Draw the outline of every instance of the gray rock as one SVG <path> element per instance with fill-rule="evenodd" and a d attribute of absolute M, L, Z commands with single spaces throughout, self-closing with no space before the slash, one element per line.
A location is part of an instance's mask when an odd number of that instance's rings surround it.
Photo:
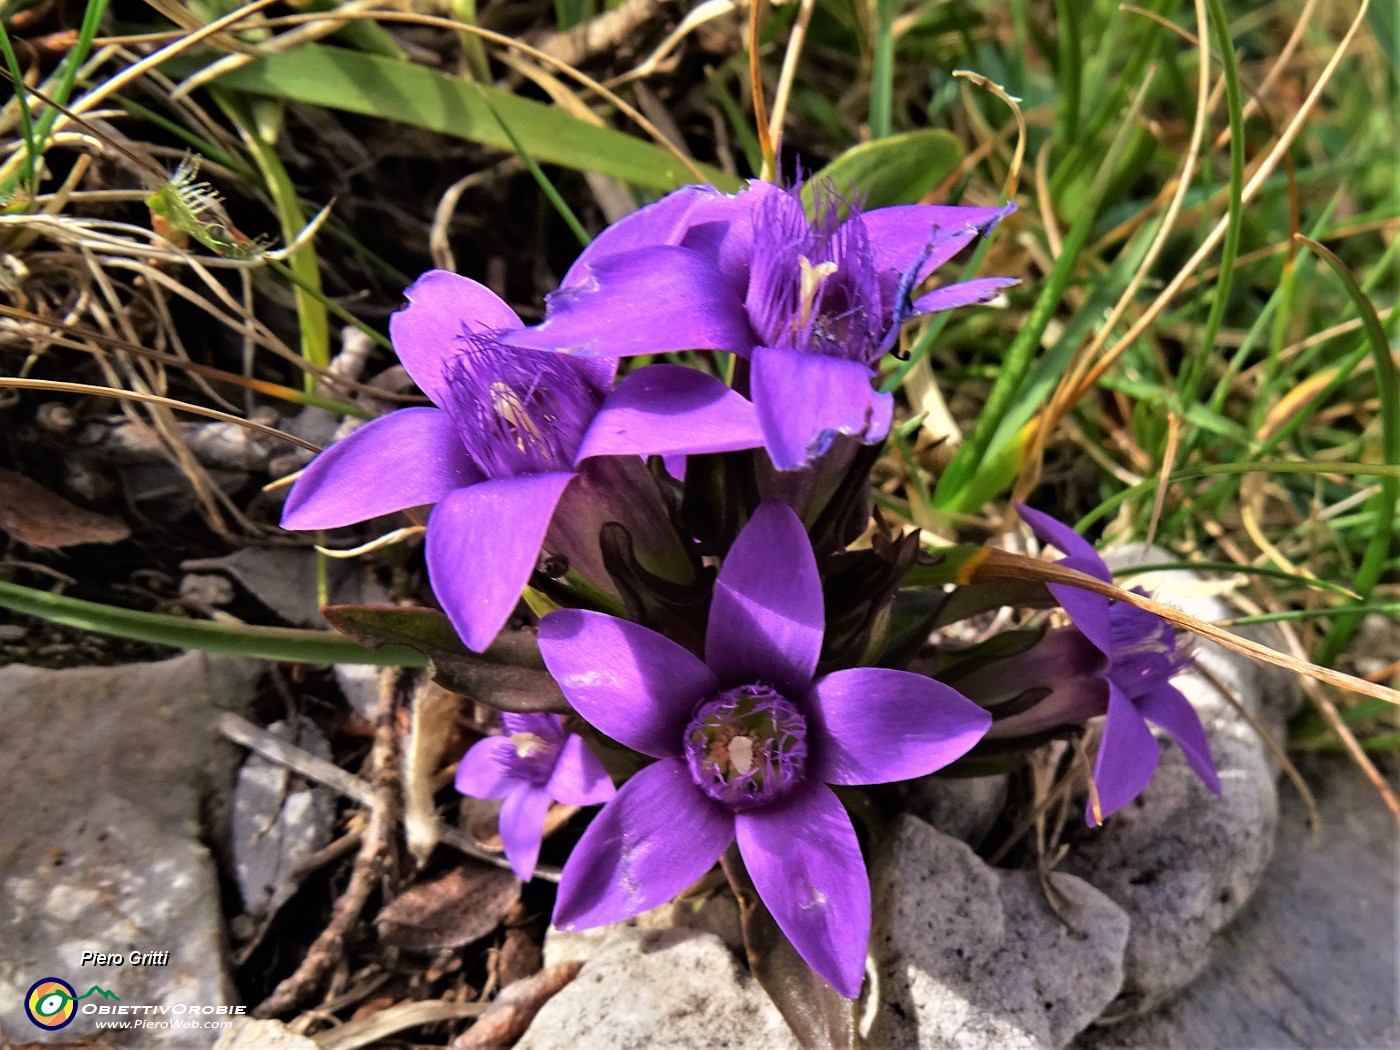
<path fill-rule="evenodd" d="M 299 781 L 287 768 L 251 752 L 239 771 L 233 806 L 232 845 L 235 871 L 246 913 L 259 919 L 275 912 L 295 891 L 299 883 L 293 877 L 298 865 L 330 841 L 336 798 L 329 789 Z M 295 724 L 283 720 L 268 726 L 268 731 L 322 759 L 331 759 L 330 745 L 312 721 L 301 717 Z"/>
<path fill-rule="evenodd" d="M 1217 939 L 1212 959 L 1199 980 L 1149 1013 L 1115 1024 L 1092 1028 L 1073 1044 L 1076 1050 L 1195 1050 L 1202 1047 L 1228 1047 L 1232 1050 L 1273 1050 L 1280 1047 L 1368 1048 L 1400 1045 L 1400 916 L 1395 905 L 1400 898 L 1400 833 L 1368 780 L 1343 758 L 1305 764 L 1303 772 L 1316 793 L 1322 822 L 1318 840 L 1311 840 L 1305 807 L 1296 792 L 1285 788 L 1276 854 L 1250 904 Z"/>
<path fill-rule="evenodd" d="M 1201 714 L 1222 784 L 1222 798 L 1214 798 L 1189 768 L 1179 748 L 1163 738 L 1161 764 L 1141 798 L 1111 817 L 1101 830 L 1084 833 L 1061 868 L 1085 879 L 1117 902 L 1132 918 L 1122 994 L 1105 1016 L 1118 1019 L 1149 1008 L 1192 981 L 1209 962 L 1212 938 L 1250 900 L 1272 854 L 1277 828 L 1277 765 L 1268 747 L 1228 699 L 1227 693 L 1269 733 L 1281 740 L 1284 721 L 1297 704 L 1297 687 L 1288 674 L 1210 643 L 1195 644 L 1196 670 L 1175 681 Z M 1234 614 L 1211 590 L 1213 585 L 1190 572 L 1165 572 L 1132 577 L 1127 581 L 1204 620 L 1219 620 Z M 1171 559 L 1165 551 L 1125 549 L 1108 559 L 1114 566 Z"/>
<path fill-rule="evenodd" d="M 336 664 L 333 669 L 336 680 L 347 702 L 356 715 L 366 722 L 373 723 L 378 702 L 381 668 L 367 664 Z"/>
<path fill-rule="evenodd" d="M 907 815 L 897 819 L 872 868 L 874 917 L 871 944 L 878 976 L 878 1007 L 866 1044 L 873 1050 L 955 1047 L 982 1050 L 1013 1050 L 1062 1047 L 1100 1014 L 1119 991 L 1129 918 L 1091 885 L 1069 875 L 1053 873 L 1047 879 L 1059 917 L 1034 873 L 992 869 L 962 843 Z"/>
<path fill-rule="evenodd" d="M 0 941 L 0 1027 L 12 1037 L 42 1034 L 23 1013 L 24 994 L 41 977 L 63 978 L 80 997 L 95 984 L 118 995 L 122 1006 L 218 1006 L 232 995 L 223 968 L 222 919 L 215 869 L 199 840 L 201 807 L 232 776 L 234 749 L 223 749 L 213 733 L 217 710 L 246 706 L 261 668 L 255 663 L 192 653 L 161 663 L 53 671 L 16 666 L 0 669 L 0 736 L 17 760 L 0 764 Z M 171 1028 L 104 1032 L 103 1039 L 114 1045 L 157 1048 L 210 1046 L 210 1033 L 174 1027 L 174 1014 Z M 95 1031 L 96 1015 L 80 1013 L 61 1033 L 70 1040 Z M 83 963 L 83 952 L 122 956 L 120 964 Z M 163 961 L 131 962 L 131 953 L 169 953 Z M 118 1005 L 94 996 L 79 1006 Z"/>
<path fill-rule="evenodd" d="M 731 893 L 721 890 L 698 898 L 669 902 L 620 923 L 580 930 L 561 930 L 551 925 L 547 931 L 543 947 L 543 962 L 546 967 L 569 962 L 585 962 L 615 936 L 628 936 L 631 932 L 679 929 L 716 935 L 735 955 L 742 956 L 744 951 L 742 928 L 738 904 Z"/>
<path fill-rule="evenodd" d="M 326 627 L 318 598 L 316 552 L 306 548 L 253 548 L 249 547 L 220 558 L 186 560 L 181 566 L 183 570 L 198 572 L 226 571 L 255 597 L 287 622 L 304 627 Z M 389 604 L 388 593 L 371 575 L 362 561 L 331 559 L 326 564 L 329 604 Z"/>
<path fill-rule="evenodd" d="M 797 1050 L 798 1045 L 775 1007 L 717 936 L 697 931 L 613 928 L 574 980 L 541 1009 L 515 1050 L 576 1050 L 594 1048 L 613 1050 Z"/>
<path fill-rule="evenodd" d="M 1004 774 L 977 777 L 950 777 L 928 776 L 909 782 L 902 790 L 907 811 L 945 833 L 977 847 L 991 830 L 1006 804 L 1009 778 Z"/>

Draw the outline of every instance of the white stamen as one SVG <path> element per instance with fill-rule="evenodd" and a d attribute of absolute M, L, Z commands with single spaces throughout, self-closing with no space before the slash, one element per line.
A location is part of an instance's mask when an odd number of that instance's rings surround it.
<path fill-rule="evenodd" d="M 746 775 L 753 767 L 754 742 L 751 737 L 745 736 L 737 736 L 729 742 L 728 748 L 730 764 L 734 771 L 740 775 Z"/>
<path fill-rule="evenodd" d="M 828 261 L 815 266 L 804 256 L 799 258 L 801 272 L 799 290 L 799 316 L 795 323 L 795 330 L 800 330 L 806 327 L 810 320 L 816 297 L 824 280 L 839 270 L 835 261 Z"/>
<path fill-rule="evenodd" d="M 509 737 L 509 741 L 520 759 L 525 759 L 542 752 L 546 749 L 546 744 L 542 739 L 533 733 L 524 732 L 513 734 Z"/>

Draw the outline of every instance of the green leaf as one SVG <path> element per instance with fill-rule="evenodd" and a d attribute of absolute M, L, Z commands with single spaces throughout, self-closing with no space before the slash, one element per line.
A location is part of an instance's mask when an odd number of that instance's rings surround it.
<path fill-rule="evenodd" d="M 848 150 L 808 179 L 803 189 L 803 203 L 811 210 L 816 187 L 828 184 L 845 200 L 858 195 L 864 209 L 870 209 L 917 202 L 955 168 L 962 156 L 962 147 L 953 135 L 943 129 L 928 129 L 888 137 L 858 145 Z"/>
<path fill-rule="evenodd" d="M 515 712 L 551 711 L 565 713 L 571 710 L 553 679 L 545 669 L 532 631 L 504 632 L 483 655 L 470 651 L 461 641 L 445 615 L 432 609 L 385 606 L 340 605 L 324 607 L 323 616 L 336 628 L 357 641 L 372 648 L 387 643 L 408 647 L 429 658 L 434 681 L 443 687 L 500 710 Z"/>
<path fill-rule="evenodd" d="M 267 660 L 321 664 L 344 663 L 421 667 L 427 662 L 417 651 L 392 644 L 374 651 L 332 632 L 222 623 L 130 610 L 56 594 L 0 581 L 0 607 L 83 630 L 177 648 L 226 653 Z"/>
<path fill-rule="evenodd" d="M 408 61 L 317 44 L 307 44 L 284 53 L 266 55 L 219 77 L 214 83 L 226 88 L 389 120 L 514 152 L 501 123 L 506 122 L 535 160 L 614 177 L 636 185 L 665 191 L 694 182 L 696 177 L 669 151 L 621 131 L 589 125 L 556 108 L 508 92 L 451 77 Z M 700 166 L 702 174 L 713 184 L 730 192 L 742 188 L 739 180 L 716 169 Z M 192 73 L 196 65 L 174 59 L 166 69 Z"/>

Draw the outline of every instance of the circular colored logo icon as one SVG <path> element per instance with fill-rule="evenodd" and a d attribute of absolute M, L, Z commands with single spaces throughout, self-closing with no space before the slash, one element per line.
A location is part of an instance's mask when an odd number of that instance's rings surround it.
<path fill-rule="evenodd" d="M 76 993 L 71 985 L 61 979 L 49 977 L 39 980 L 32 985 L 25 998 L 25 1010 L 30 1021 L 43 1029 L 52 1030 L 63 1028 L 72 1021 L 76 1011 Z"/>

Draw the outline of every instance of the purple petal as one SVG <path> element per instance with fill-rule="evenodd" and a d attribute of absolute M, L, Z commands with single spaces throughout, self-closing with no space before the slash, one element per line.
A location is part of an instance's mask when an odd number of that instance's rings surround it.
<path fill-rule="evenodd" d="M 1105 563 L 1092 545 L 1067 525 L 1058 521 L 1049 515 L 1018 502 L 1013 505 L 1022 518 L 1041 542 L 1056 547 L 1075 562 L 1070 566 L 1106 582 L 1112 583 L 1112 576 Z"/>
<path fill-rule="evenodd" d="M 1042 543 L 1055 546 L 1069 556 L 1055 563 L 1062 567 L 1079 571 L 1105 582 L 1112 582 L 1111 573 L 1093 546 L 1066 525 L 1043 513 L 1017 502 L 1015 508 Z M 1075 626 L 1100 650 L 1111 657 L 1114 649 L 1110 624 L 1110 598 L 1071 585 L 1047 583 L 1047 588 L 1069 615 Z"/>
<path fill-rule="evenodd" d="M 513 771 L 518 764 L 517 752 L 507 736 L 501 735 L 484 738 L 468 749 L 458 766 L 455 778 L 455 788 L 461 794 L 480 799 L 500 799 L 524 785 L 524 781 L 514 775 Z"/>
<path fill-rule="evenodd" d="M 725 556 L 714 587 L 705 648 L 706 661 L 724 686 L 763 681 L 794 699 L 806 693 L 821 650 L 824 630 L 824 602 L 815 559 L 802 523 L 788 506 L 769 499 L 760 504 Z"/>
<path fill-rule="evenodd" d="M 545 789 L 521 784 L 520 788 L 507 796 L 502 804 L 497 824 L 507 857 L 513 870 L 520 879 L 527 882 L 533 877 L 542 840 L 544 823 L 551 800 Z"/>
<path fill-rule="evenodd" d="M 837 434 L 850 434 L 868 444 L 884 440 L 892 420 L 893 396 L 872 389 L 873 371 L 862 363 L 819 354 L 774 347 L 755 348 L 752 357 L 751 392 L 765 436 L 765 445 L 775 466 L 780 470 L 798 469 L 826 451 Z"/>
<path fill-rule="evenodd" d="M 754 406 L 720 381 L 694 369 L 668 364 L 656 364 L 641 369 L 623 379 L 607 398 L 585 434 L 576 460 L 601 455 L 678 455 L 732 451 L 762 446 L 763 436 Z"/>
<path fill-rule="evenodd" d="M 838 671 L 816 681 L 803 706 L 809 729 L 809 775 L 829 784 L 880 784 L 926 775 L 961 757 L 983 737 L 991 723 L 991 715 L 950 687 L 921 675 L 891 669 L 864 667 Z"/>
<path fill-rule="evenodd" d="M 560 287 L 569 288 L 587 280 L 586 268 L 608 256 L 647 247 L 681 244 L 682 239 L 693 224 L 693 216 L 697 208 L 710 201 L 729 199 L 713 186 L 696 185 L 683 187 L 609 225 L 581 253 L 564 277 Z"/>
<path fill-rule="evenodd" d="M 987 234 L 1001 219 L 1015 210 L 1014 203 L 999 208 L 937 205 L 906 205 L 882 208 L 863 214 L 861 218 L 867 230 L 876 269 L 883 274 L 894 273 L 901 276 L 907 273 L 917 264 L 919 269 L 916 285 L 978 236 Z"/>
<path fill-rule="evenodd" d="M 1159 760 L 1160 748 L 1142 715 L 1120 689 L 1110 683 L 1108 709 L 1094 771 L 1094 778 L 1103 816 L 1107 817 L 1128 804 L 1140 794 L 1151 779 Z M 1086 819 L 1092 826 L 1095 822 L 1091 806 L 1086 812 Z"/>
<path fill-rule="evenodd" d="M 1110 623 L 1110 600 L 1102 596 L 1070 585 L 1048 584 L 1047 589 L 1067 613 L 1074 625 L 1102 652 L 1111 658 L 1113 651 L 1112 634 Z M 1057 564 L 1065 565 L 1064 561 Z"/>
<path fill-rule="evenodd" d="M 514 609 L 534 567 L 554 509 L 573 474 L 556 472 L 487 481 L 452 493 L 435 507 L 429 521 L 426 552 L 431 584 L 448 617 L 469 648 L 480 653 L 489 646 Z"/>
<path fill-rule="evenodd" d="M 1175 687 L 1167 683 L 1162 683 L 1135 701 L 1137 709 L 1143 716 L 1169 733 L 1181 748 L 1193 770 L 1214 794 L 1221 795 L 1221 786 L 1199 715 L 1186 697 Z"/>
<path fill-rule="evenodd" d="M 538 643 L 544 662 L 575 710 L 600 732 L 643 754 L 660 758 L 681 754 L 684 731 L 697 705 L 718 688 L 714 674 L 697 657 L 673 641 L 639 625 L 605 614 L 580 610 L 562 610 L 545 615 L 538 627 Z"/>
<path fill-rule="evenodd" d="M 570 855 L 562 874 L 553 921 L 560 929 L 580 929 L 621 921 L 668 901 L 706 873 L 735 838 L 732 812 L 703 794 L 694 783 L 683 759 L 662 759 L 631 777 L 595 818 Z"/>
<path fill-rule="evenodd" d="M 480 482 L 481 474 L 467 455 L 449 415 L 436 408 L 403 408 L 365 424 L 318 455 L 293 485 L 283 510 L 281 527 L 296 530 L 335 528 L 411 507 L 438 502 L 450 491 Z"/>
<path fill-rule="evenodd" d="M 746 354 L 755 341 L 741 303 L 731 294 L 716 263 L 692 250 L 664 245 L 606 257 L 586 266 L 586 278 L 572 287 L 562 288 L 548 296 L 546 320 L 540 325 L 501 336 L 503 341 L 512 345 L 618 357 L 692 349 L 714 349 Z"/>
<path fill-rule="evenodd" d="M 516 329 L 523 326 L 515 312 L 488 288 L 466 277 L 445 270 L 432 270 L 422 276 L 405 292 L 411 306 L 392 315 L 390 322 L 391 339 L 400 361 L 423 392 L 437 405 L 446 406 L 448 393 L 447 365 L 458 351 L 458 340 L 466 333 Z"/>
<path fill-rule="evenodd" d="M 716 261 L 734 295 L 741 300 L 745 297 L 750 275 L 755 241 L 755 218 L 772 195 L 790 196 L 787 192 L 772 183 L 755 180 L 750 182 L 747 189 L 732 197 L 721 196 L 701 203 L 690 216 L 690 228 L 680 243 Z"/>
<path fill-rule="evenodd" d="M 860 994 L 871 921 L 870 886 L 855 831 L 843 806 L 828 787 L 813 781 L 774 805 L 738 814 L 734 825 L 740 851 L 756 890 L 784 934 L 807 964 L 845 998 L 854 999 Z"/>
<path fill-rule="evenodd" d="M 1000 294 L 1002 290 L 1020 283 L 1016 278 L 993 277 L 960 282 L 937 289 L 913 301 L 913 312 L 917 314 L 927 314 L 964 306 L 987 302 Z"/>
<path fill-rule="evenodd" d="M 601 805 L 615 796 L 616 790 L 603 764 L 580 735 L 570 733 L 558 753 L 555 767 L 545 788 L 550 797 L 566 805 L 577 806 Z"/>

